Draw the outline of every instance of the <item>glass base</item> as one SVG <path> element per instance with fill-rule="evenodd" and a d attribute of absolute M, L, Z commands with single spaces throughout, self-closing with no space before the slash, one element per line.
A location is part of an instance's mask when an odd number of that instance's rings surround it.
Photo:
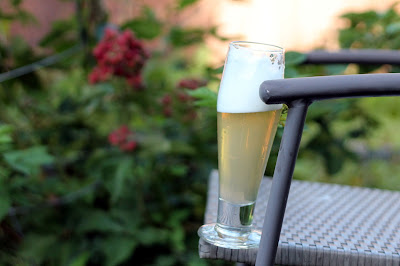
<path fill-rule="evenodd" d="M 214 223 L 212 224 L 206 224 L 199 228 L 198 234 L 202 239 L 211 244 L 221 247 L 233 249 L 247 249 L 258 248 L 260 242 L 261 236 L 261 231 L 253 229 L 246 228 L 245 232 L 240 228 L 221 225 L 221 224 Z"/>

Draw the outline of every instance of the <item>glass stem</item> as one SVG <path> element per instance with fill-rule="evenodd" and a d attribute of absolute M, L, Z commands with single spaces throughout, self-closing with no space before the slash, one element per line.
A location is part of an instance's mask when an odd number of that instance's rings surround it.
<path fill-rule="evenodd" d="M 231 203 L 219 198 L 218 209 L 217 223 L 215 229 L 221 237 L 247 237 L 251 231 L 251 227 L 253 218 L 253 214 L 255 205 L 255 202 L 243 205 L 239 204 L 235 204 Z"/>

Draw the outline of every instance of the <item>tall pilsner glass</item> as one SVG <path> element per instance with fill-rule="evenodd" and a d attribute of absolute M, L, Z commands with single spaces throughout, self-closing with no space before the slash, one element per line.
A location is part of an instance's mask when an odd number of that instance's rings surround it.
<path fill-rule="evenodd" d="M 210 243 L 218 246 L 235 249 L 257 248 L 260 242 L 261 232 L 252 227 L 253 213 L 260 183 L 265 170 L 280 116 L 282 105 L 267 105 L 259 98 L 259 87 L 264 80 L 282 79 L 284 75 L 284 51 L 281 47 L 265 44 L 239 41 L 230 43 L 219 91 L 217 102 L 219 187 L 219 198 L 217 223 L 204 225 L 198 231 L 200 237 Z"/>

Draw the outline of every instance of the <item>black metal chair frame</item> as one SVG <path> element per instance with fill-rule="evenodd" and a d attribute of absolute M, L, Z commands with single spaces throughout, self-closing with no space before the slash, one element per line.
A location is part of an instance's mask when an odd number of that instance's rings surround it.
<path fill-rule="evenodd" d="M 260 87 L 260 96 L 265 103 L 270 104 L 284 103 L 288 105 L 289 109 L 273 178 L 272 186 L 266 212 L 260 246 L 255 265 L 273 265 L 275 258 L 284 215 L 297 156 L 308 107 L 315 101 L 340 98 L 361 97 L 400 96 L 400 74 L 395 74 L 365 74 L 286 79 L 265 81 Z M 348 50 L 334 53 L 321 51 L 310 53 L 307 58 L 306 63 L 347 63 L 380 64 L 400 64 L 400 53 L 393 51 L 381 51 L 377 50 L 355 51 Z"/>

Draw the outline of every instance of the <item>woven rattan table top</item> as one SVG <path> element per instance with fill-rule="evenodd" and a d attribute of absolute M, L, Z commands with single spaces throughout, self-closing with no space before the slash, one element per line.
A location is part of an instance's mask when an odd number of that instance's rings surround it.
<path fill-rule="evenodd" d="M 400 192 L 302 181 L 294 180 L 292 183 L 278 248 L 276 260 L 276 264 L 287 265 L 386 265 L 400 266 Z M 221 259 L 254 264 L 258 250 L 233 250 L 217 247 L 200 240 L 199 245 L 199 253 L 201 258 Z M 218 171 L 213 171 L 210 177 L 209 184 L 208 198 L 205 216 L 205 223 L 216 222 L 218 197 Z M 263 178 L 255 210 L 253 223 L 258 229 L 262 228 L 267 203 L 272 182 L 271 178 Z"/>

